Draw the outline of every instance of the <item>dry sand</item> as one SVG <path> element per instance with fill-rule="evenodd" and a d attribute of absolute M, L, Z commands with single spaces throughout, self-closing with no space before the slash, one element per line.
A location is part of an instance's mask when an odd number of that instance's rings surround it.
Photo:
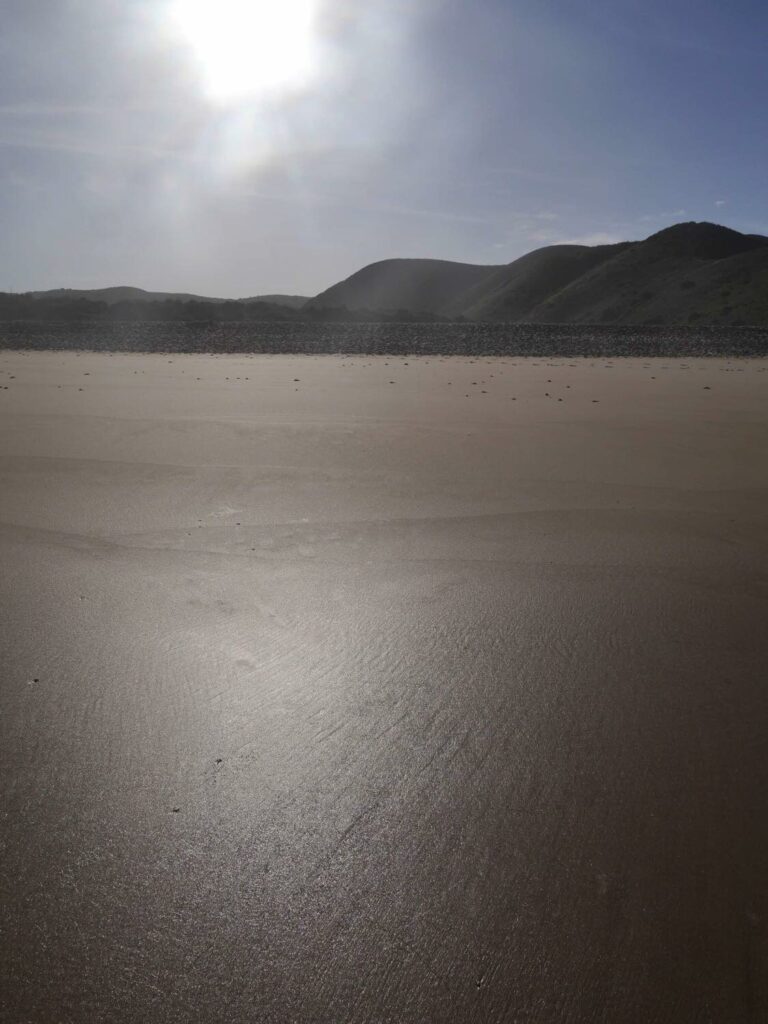
<path fill-rule="evenodd" d="M 756 1022 L 768 1019 L 768 543 L 768 361 L 736 361 L 151 356 L 0 352 L 0 637 L 4 917 L 0 1008 L 8 1021 L 501 1022 Z"/>

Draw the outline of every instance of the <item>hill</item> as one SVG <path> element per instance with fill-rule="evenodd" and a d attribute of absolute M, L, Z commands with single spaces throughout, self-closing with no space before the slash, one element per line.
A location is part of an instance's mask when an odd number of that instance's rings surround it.
<path fill-rule="evenodd" d="M 157 302 L 161 301 L 217 303 L 227 301 L 219 298 L 202 296 L 186 293 L 154 292 L 131 286 L 114 286 L 98 289 L 71 289 L 65 288 L 23 293 L 33 299 L 52 300 L 85 300 L 91 302 L 100 302 L 110 306 L 124 302 Z"/>
<path fill-rule="evenodd" d="M 339 308 L 402 311 L 450 316 L 462 314 L 472 290 L 504 268 L 496 266 L 483 266 L 428 259 L 390 259 L 366 266 L 345 280 L 333 286 L 306 302 L 306 309 L 335 309 Z"/>
<path fill-rule="evenodd" d="M 463 313 L 469 319 L 488 319 L 514 321 L 528 318 L 532 309 L 595 267 L 608 261 L 633 243 L 621 243 L 617 245 L 606 245 L 591 247 L 579 245 L 553 245 L 536 250 L 509 264 L 487 280 L 473 293 L 467 296 L 468 304 Z"/>
<path fill-rule="evenodd" d="M 278 294 L 269 294 L 239 299 L 235 301 L 249 304 L 254 303 L 261 303 L 298 310 L 304 307 L 308 300 L 308 296 Z"/>
<path fill-rule="evenodd" d="M 530 322 L 683 324 L 692 323 L 768 323 L 768 238 L 742 234 L 716 225 L 691 223 L 674 226 L 625 248 L 612 259 L 602 262 L 528 311 Z"/>
<path fill-rule="evenodd" d="M 505 265 L 478 265 L 430 259 L 389 259 L 369 265 L 310 299 L 294 295 L 264 295 L 232 300 L 181 293 L 153 292 L 126 286 L 90 290 L 62 289 L 22 294 L 0 294 L 0 320 L 43 322 L 108 321 L 323 322 L 367 322 L 456 319 L 476 321 L 543 324 L 688 325 L 768 325 L 768 238 L 705 222 L 676 224 L 642 240 L 595 246 L 560 244 L 537 249 Z"/>
<path fill-rule="evenodd" d="M 233 300 L 186 293 L 156 292 L 130 286 L 114 286 L 98 289 L 56 289 L 23 293 L 29 298 L 54 301 L 71 300 L 81 300 L 104 303 L 109 307 L 122 303 L 148 302 L 215 303 L 238 302 L 250 304 L 259 303 L 299 310 L 307 301 L 307 296 L 275 294 L 254 296 Z"/>
<path fill-rule="evenodd" d="M 715 224 L 690 222 L 666 228 L 644 240 L 597 246 L 555 245 L 538 249 L 504 266 L 482 266 L 435 260 L 388 260 L 371 264 L 307 302 L 306 310 L 338 308 L 430 313 L 442 316 L 494 321 L 552 323 L 690 324 L 695 323 L 768 324 L 768 237 L 741 233 Z"/>

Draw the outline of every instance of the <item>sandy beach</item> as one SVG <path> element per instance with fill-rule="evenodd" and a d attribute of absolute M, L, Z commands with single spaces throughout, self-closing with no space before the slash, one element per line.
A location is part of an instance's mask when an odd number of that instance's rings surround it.
<path fill-rule="evenodd" d="M 368 1022 L 756 1022 L 768 1019 L 768 474 L 768 360 L 153 355 L 2 351 L 0 355 L 0 653 L 4 916 L 0 1009 L 13 1022 L 151 1021 Z"/>

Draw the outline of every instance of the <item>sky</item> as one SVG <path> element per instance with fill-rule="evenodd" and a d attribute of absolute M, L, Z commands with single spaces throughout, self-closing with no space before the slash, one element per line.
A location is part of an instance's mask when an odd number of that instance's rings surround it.
<path fill-rule="evenodd" d="M 587 244 L 641 238 L 680 220 L 706 220 L 768 235 L 768 5 L 762 0 L 489 0 L 0 0 L 0 291 L 119 285 L 229 297 L 274 293 L 314 294 L 371 262 L 392 257 L 427 257 L 500 265 L 542 245 L 575 241 Z"/>

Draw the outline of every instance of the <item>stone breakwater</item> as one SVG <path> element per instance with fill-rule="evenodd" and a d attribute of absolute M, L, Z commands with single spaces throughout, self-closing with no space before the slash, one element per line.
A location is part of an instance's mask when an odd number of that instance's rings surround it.
<path fill-rule="evenodd" d="M 758 357 L 768 355 L 768 327 L 712 327 L 571 325 L 475 324 L 223 323 L 183 322 L 52 324 L 0 322 L 0 350 L 76 350 L 120 352 L 326 354 L 580 356 L 590 357 L 651 356 L 731 356 Z"/>

